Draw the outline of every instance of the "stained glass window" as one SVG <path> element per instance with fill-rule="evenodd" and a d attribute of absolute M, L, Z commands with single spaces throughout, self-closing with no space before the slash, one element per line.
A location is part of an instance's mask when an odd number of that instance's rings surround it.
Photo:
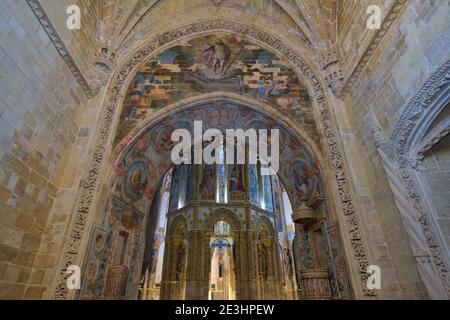
<path fill-rule="evenodd" d="M 223 149 L 219 151 L 220 153 L 220 162 L 217 166 L 217 188 L 216 195 L 217 199 L 216 199 L 218 203 L 227 203 L 228 201 L 228 196 L 227 175 L 227 168 L 225 164 L 224 165 L 225 159 L 225 154 Z"/>
<path fill-rule="evenodd" d="M 250 164 L 249 166 L 248 164 L 249 176 L 249 194 L 250 202 L 256 205 L 259 205 L 258 192 L 258 179 L 257 166 L 255 165 Z"/>

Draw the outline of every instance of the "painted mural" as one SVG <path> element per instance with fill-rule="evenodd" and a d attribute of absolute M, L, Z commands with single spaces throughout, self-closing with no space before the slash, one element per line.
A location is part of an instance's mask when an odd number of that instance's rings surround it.
<path fill-rule="evenodd" d="M 229 176 L 229 184 L 230 200 L 243 200 L 245 195 L 245 185 L 244 166 L 242 165 L 234 164 L 236 165 L 231 165 Z"/>
<path fill-rule="evenodd" d="M 300 83 L 296 74 L 285 62 L 272 53 L 261 47 L 251 43 L 239 36 L 229 35 L 211 35 L 183 42 L 153 57 L 139 70 L 126 94 L 124 107 L 116 137 L 116 142 L 120 141 L 129 131 L 151 114 L 153 110 L 157 110 L 185 98 L 205 93 L 220 91 L 230 92 L 254 98 L 269 103 L 298 121 L 307 129 L 315 128 L 311 100 L 304 85 Z"/>
<path fill-rule="evenodd" d="M 258 179 L 257 166 L 255 165 L 250 165 L 248 166 L 249 170 L 249 198 L 251 203 L 257 205 L 259 205 L 258 189 Z"/>
<path fill-rule="evenodd" d="M 89 279 L 83 288 L 82 297 L 95 296 L 132 296 L 137 290 L 134 286 L 139 286 L 140 272 L 130 272 L 142 267 L 141 263 L 145 246 L 145 220 L 156 192 L 160 187 L 164 177 L 171 168 L 170 154 L 173 145 L 169 138 L 173 129 L 184 128 L 192 132 L 194 121 L 202 121 L 206 129 L 211 127 L 227 129 L 240 128 L 245 130 L 249 128 L 280 128 L 280 163 L 279 178 L 288 192 L 293 207 L 298 206 L 302 197 L 307 197 L 321 191 L 319 170 L 317 165 L 302 143 L 295 138 L 284 128 L 278 125 L 276 121 L 264 114 L 238 104 L 224 101 L 204 102 L 190 109 L 167 115 L 162 121 L 149 127 L 131 143 L 122 146 L 121 150 L 125 150 L 113 167 L 114 177 L 110 187 L 111 193 L 105 206 L 106 217 L 104 226 L 109 226 L 103 231 L 101 242 L 92 237 L 90 248 L 92 254 L 87 262 L 86 275 Z M 214 166 L 205 165 L 199 183 L 200 197 L 204 200 L 216 200 L 216 171 Z M 240 193 L 245 187 L 243 166 L 237 166 L 227 173 L 230 193 Z M 260 189 L 256 166 L 249 166 L 249 189 L 251 202 L 259 206 Z M 195 177 L 194 170 L 190 171 L 189 166 L 182 175 L 188 177 L 185 191 L 187 200 L 192 198 Z M 172 186 L 179 186 L 180 177 L 177 172 L 172 178 Z M 119 279 L 121 286 L 114 287 L 113 282 Z M 116 252 L 118 247 L 127 249 Z M 271 197 L 267 192 L 266 199 Z M 175 199 L 172 205 L 177 204 Z"/>

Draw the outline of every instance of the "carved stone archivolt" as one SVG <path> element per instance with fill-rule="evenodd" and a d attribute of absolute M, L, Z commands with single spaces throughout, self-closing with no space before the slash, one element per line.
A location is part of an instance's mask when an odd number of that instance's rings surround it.
<path fill-rule="evenodd" d="M 419 271 L 423 269 L 423 274 L 428 274 L 424 281 L 430 281 L 428 288 L 437 287 L 432 270 L 425 266 L 431 262 L 437 272 L 438 277 L 449 298 L 450 296 L 450 284 L 449 267 L 438 241 L 436 232 L 433 228 L 424 203 L 420 195 L 416 181 L 412 173 L 420 156 L 420 150 L 415 155 L 415 159 L 409 158 L 410 149 L 414 147 L 410 145 L 411 138 L 420 125 L 422 118 L 430 113 L 438 100 L 443 96 L 449 95 L 450 85 L 450 61 L 448 61 L 437 70 L 408 104 L 401 115 L 390 139 L 386 142 L 381 142 L 379 128 L 371 129 L 377 137 L 377 145 L 383 158 L 390 177 L 391 183 L 395 188 L 401 188 L 405 192 L 396 192 L 397 200 L 411 207 L 414 212 L 402 212 L 407 228 L 413 239 L 416 247 L 422 252 L 416 253 Z M 398 183 L 394 178 L 398 172 Z M 400 193 L 403 198 L 399 199 Z"/>
<path fill-rule="evenodd" d="M 350 185 L 343 162 L 342 152 L 337 140 L 337 136 L 329 106 L 325 97 L 325 93 L 320 80 L 313 70 L 298 53 L 276 37 L 252 27 L 235 22 L 222 20 L 212 20 L 195 23 L 168 31 L 151 40 L 122 65 L 113 78 L 106 100 L 105 110 L 100 125 L 99 134 L 90 160 L 90 164 L 82 186 L 79 200 L 74 215 L 74 221 L 70 228 L 70 233 L 57 276 L 54 298 L 59 299 L 65 299 L 68 295 L 68 290 L 66 284 L 67 275 L 65 271 L 66 267 L 74 263 L 79 252 L 81 242 L 87 227 L 86 220 L 93 207 L 94 198 L 99 180 L 99 173 L 104 160 L 110 136 L 113 132 L 112 122 L 116 113 L 120 111 L 122 100 L 121 94 L 125 89 L 131 76 L 136 68 L 152 56 L 155 52 L 173 42 L 188 37 L 192 37 L 209 32 L 229 32 L 244 36 L 268 48 L 281 56 L 298 70 L 309 83 L 313 91 L 313 95 L 319 109 L 321 126 L 325 137 L 326 147 L 336 182 L 337 193 L 345 224 L 345 229 L 350 240 L 349 246 L 358 270 L 363 294 L 367 296 L 374 296 L 374 292 L 365 288 L 368 275 L 366 271 L 369 264 L 364 242 L 362 238 L 359 219 L 353 201 Z"/>

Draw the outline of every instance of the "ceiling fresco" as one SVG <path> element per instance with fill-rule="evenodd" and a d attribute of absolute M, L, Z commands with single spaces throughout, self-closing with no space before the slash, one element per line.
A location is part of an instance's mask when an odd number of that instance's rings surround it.
<path fill-rule="evenodd" d="M 127 92 L 116 136 L 115 143 L 119 142 L 137 125 L 151 116 L 153 111 L 161 109 L 182 99 L 202 94 L 221 91 L 234 93 L 255 99 L 270 104 L 297 121 L 310 135 L 313 139 L 317 137 L 311 101 L 305 86 L 301 84 L 295 72 L 274 54 L 235 35 L 210 35 L 180 43 L 153 57 L 142 66 L 134 78 Z"/>

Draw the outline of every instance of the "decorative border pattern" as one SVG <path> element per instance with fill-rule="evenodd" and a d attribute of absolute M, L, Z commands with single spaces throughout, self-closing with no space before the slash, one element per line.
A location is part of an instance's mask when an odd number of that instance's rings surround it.
<path fill-rule="evenodd" d="M 426 244 L 431 254 L 431 258 L 437 270 L 443 285 L 450 298 L 450 276 L 448 267 L 442 254 L 433 229 L 416 185 L 415 181 L 410 172 L 412 164 L 407 154 L 408 150 L 407 144 L 412 131 L 420 122 L 421 117 L 433 104 L 439 96 L 450 89 L 450 59 L 435 72 L 405 108 L 400 117 L 390 139 L 384 147 L 386 153 L 390 161 L 394 161 L 398 163 L 401 180 L 407 191 L 407 196 L 416 212 L 416 218 L 425 237 Z"/>
<path fill-rule="evenodd" d="M 193 36 L 207 32 L 216 31 L 230 32 L 241 35 L 266 46 L 294 65 L 303 73 L 310 83 L 320 110 L 320 118 L 327 145 L 328 155 L 334 168 L 334 174 L 337 182 L 338 198 L 340 202 L 345 220 L 346 230 L 349 235 L 352 252 L 357 265 L 364 296 L 374 296 L 375 292 L 367 289 L 366 282 L 368 276 L 366 272 L 369 264 L 365 247 L 362 239 L 359 220 L 354 206 L 349 184 L 336 134 L 322 85 L 313 71 L 296 51 L 292 49 L 279 39 L 258 29 L 234 22 L 222 20 L 210 20 L 195 23 L 168 31 L 159 35 L 138 51 L 121 67 L 112 83 L 106 103 L 106 109 L 100 125 L 100 132 L 90 162 L 90 167 L 84 180 L 77 208 L 74 214 L 74 222 L 71 226 L 68 242 L 63 253 L 63 264 L 56 277 L 55 299 L 67 299 L 68 291 L 66 284 L 67 275 L 64 268 L 74 263 L 80 248 L 81 239 L 85 230 L 87 217 L 91 209 L 99 178 L 99 174 L 104 158 L 115 112 L 120 106 L 121 98 L 120 94 L 133 70 L 151 56 L 158 49 L 183 37 Z"/>
<path fill-rule="evenodd" d="M 74 76 L 77 81 L 80 85 L 88 98 L 92 98 L 95 94 L 94 93 L 83 76 L 57 32 L 55 28 L 48 17 L 44 9 L 38 0 L 26 0 L 29 6 L 37 18 L 43 28 L 54 45 L 56 49 Z"/>
<path fill-rule="evenodd" d="M 357 79 L 358 79 L 368 62 L 373 55 L 378 46 L 382 40 L 397 17 L 400 11 L 404 5 L 408 0 L 396 0 L 386 17 L 382 24 L 380 29 L 376 33 L 371 42 L 363 54 L 357 65 L 353 70 L 351 74 L 348 78 L 340 94 L 340 97 L 343 98 L 349 93 Z"/>

